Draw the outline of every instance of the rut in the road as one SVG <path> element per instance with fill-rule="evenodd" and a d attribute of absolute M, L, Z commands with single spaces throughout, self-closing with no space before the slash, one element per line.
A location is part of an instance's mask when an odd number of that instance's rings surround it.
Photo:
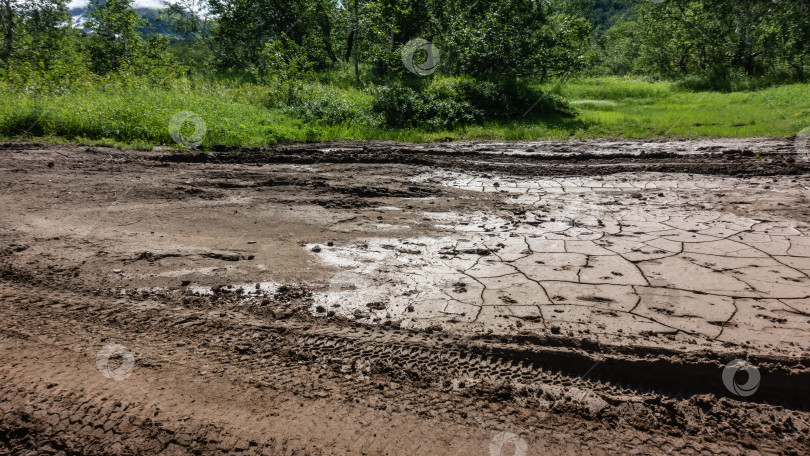
<path fill-rule="evenodd" d="M 114 297 L 100 297 L 37 290 L 37 297 L 33 297 L 31 288 L 23 289 L 7 284 L 3 288 L 3 302 L 16 304 L 3 307 L 4 319 L 13 323 L 25 315 L 29 323 L 46 318 L 41 324 L 29 325 L 26 337 L 39 337 L 33 331 L 91 325 L 124 339 L 146 329 L 151 338 L 166 341 L 153 349 L 170 350 L 180 341 L 200 341 L 222 364 L 238 370 L 252 359 L 278 359 L 273 364 L 250 367 L 258 387 L 285 384 L 291 374 L 289 368 L 275 369 L 274 364 L 325 366 L 342 375 L 345 387 L 351 389 L 357 377 L 385 378 L 417 388 L 426 388 L 461 397 L 478 397 L 494 403 L 509 402 L 537 414 L 560 413 L 608 422 L 627 423 L 642 431 L 664 427 L 697 434 L 730 420 L 735 424 L 727 433 L 757 435 L 774 414 L 802 429 L 806 413 L 796 408 L 799 386 L 804 379 L 788 377 L 786 389 L 794 395 L 790 409 L 729 399 L 716 400 L 719 390 L 708 385 L 720 383 L 721 364 L 704 361 L 703 365 L 684 359 L 667 359 L 667 353 L 659 353 L 657 361 L 627 354 L 588 354 L 580 348 L 556 347 L 524 340 L 520 342 L 477 341 L 450 334 L 338 325 L 322 320 L 312 320 L 304 311 L 286 320 L 274 320 L 265 313 L 251 315 L 250 307 L 175 307 L 156 318 L 155 311 L 140 304 L 149 295 L 141 295 L 136 299 L 117 300 L 115 313 L 105 303 Z M 782 365 L 765 374 L 772 384 L 777 376 L 786 376 L 790 369 Z M 139 365 L 161 365 L 161 361 L 139 358 Z M 164 302 L 172 300 L 165 294 L 154 297 Z M 769 395 L 759 397 L 762 402 L 771 399 Z M 800 435 L 808 430 L 794 429 Z"/>

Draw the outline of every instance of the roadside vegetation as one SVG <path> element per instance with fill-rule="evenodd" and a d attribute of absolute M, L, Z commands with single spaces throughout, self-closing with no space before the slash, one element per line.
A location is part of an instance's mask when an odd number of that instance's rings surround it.
<path fill-rule="evenodd" d="M 810 47 L 810 10 L 800 2 L 754 1 L 744 7 L 730 1 L 667 0 L 663 3 L 590 0 L 503 0 L 464 6 L 463 2 L 425 2 L 300 0 L 280 2 L 235 2 L 231 0 L 185 0 L 168 3 L 161 15 L 161 33 L 138 15 L 128 0 L 92 0 L 82 27 L 69 27 L 65 0 L 46 0 L 35 3 L 13 2 L 0 6 L 4 36 L 11 36 L 0 54 L 0 137 L 142 146 L 174 145 L 168 126 L 175 113 L 191 111 L 204 120 L 207 130 L 202 145 L 256 146 L 295 141 L 386 139 L 416 142 L 453 139 L 517 139 L 792 136 L 810 124 Z"/>

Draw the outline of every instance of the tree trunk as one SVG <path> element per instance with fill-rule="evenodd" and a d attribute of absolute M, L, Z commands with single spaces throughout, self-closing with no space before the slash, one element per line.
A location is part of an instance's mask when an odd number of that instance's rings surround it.
<path fill-rule="evenodd" d="M 354 59 L 355 73 L 357 81 L 359 82 L 359 57 L 358 59 L 359 51 L 358 47 L 359 45 L 359 23 L 358 4 L 358 0 L 354 0 L 354 17 L 355 15 L 354 26 L 355 35 L 354 44 Z"/>
<path fill-rule="evenodd" d="M 349 34 L 347 41 L 347 44 L 345 56 L 345 61 L 348 62 L 350 61 L 352 54 L 354 42 L 354 30 L 352 29 Z"/>
<path fill-rule="evenodd" d="M 129 64 L 128 54 L 127 41 L 126 36 L 127 35 L 123 34 L 123 56 L 126 63 Z"/>
<path fill-rule="evenodd" d="M 318 13 L 321 31 L 324 38 L 324 42 L 325 50 L 332 63 L 337 63 L 338 60 L 333 50 L 332 45 L 331 23 L 329 17 L 329 16 L 322 3 L 318 3 Z"/>
<path fill-rule="evenodd" d="M 332 49 L 331 40 L 327 37 L 325 44 L 326 52 L 333 64 L 338 62 L 338 60 Z"/>
<path fill-rule="evenodd" d="M 10 61 L 14 48 L 14 40 L 15 26 L 14 22 L 15 14 L 12 5 L 12 0 L 2 0 L 2 11 L 0 11 L 0 26 L 2 29 L 4 44 L 2 55 L 0 57 L 8 69 L 10 65 Z"/>

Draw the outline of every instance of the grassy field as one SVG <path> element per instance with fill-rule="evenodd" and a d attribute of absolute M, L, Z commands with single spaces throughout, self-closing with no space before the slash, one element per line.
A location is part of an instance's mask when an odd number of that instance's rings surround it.
<path fill-rule="evenodd" d="M 624 79 L 604 78 L 578 81 L 550 89 L 562 95 L 581 111 L 580 119 L 589 126 L 572 134 L 579 137 L 611 137 L 618 136 L 639 138 L 646 137 L 749 137 L 756 136 L 791 137 L 810 124 L 810 84 L 794 84 L 757 91 L 724 93 L 679 90 L 675 84 L 662 82 L 654 83 Z"/>
<path fill-rule="evenodd" d="M 157 88 L 131 81 L 88 84 L 59 91 L 24 91 L 8 86 L 0 86 L 0 138 L 5 139 L 29 139 L 122 145 L 146 148 L 156 145 L 174 145 L 168 127 L 171 116 L 180 111 L 193 111 L 205 121 L 208 130 L 202 145 L 256 146 L 296 141 L 384 139 L 417 142 L 440 139 L 529 140 L 577 138 L 744 137 L 759 136 L 791 137 L 810 125 L 810 84 L 794 84 L 751 92 L 697 92 L 681 89 L 674 83 L 617 78 L 591 78 L 541 86 L 545 90 L 563 96 L 580 114 L 575 118 L 538 118 L 530 112 L 516 119 L 460 127 L 450 131 L 427 131 L 419 129 L 385 129 L 368 113 L 373 91 L 337 85 L 310 83 L 298 92 L 297 99 L 306 101 L 295 106 L 280 103 L 282 89 L 248 84 L 204 84 L 182 80 L 169 87 Z M 318 122 L 319 115 L 334 115 L 336 120 L 328 123 Z"/>

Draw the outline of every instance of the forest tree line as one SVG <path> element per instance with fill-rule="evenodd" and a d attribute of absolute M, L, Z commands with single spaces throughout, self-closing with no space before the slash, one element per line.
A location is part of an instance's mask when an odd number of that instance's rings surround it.
<path fill-rule="evenodd" d="M 87 20 L 79 27 L 72 26 L 65 0 L 0 0 L 0 60 L 5 77 L 23 77 L 32 72 L 50 72 L 67 77 L 83 68 L 99 75 L 123 71 L 145 74 L 158 71 L 176 71 L 178 52 L 172 52 L 173 43 L 190 53 L 183 59 L 188 71 L 203 70 L 217 72 L 247 70 L 259 80 L 265 73 L 319 71 L 343 64 L 362 66 L 365 76 L 392 79 L 410 77 L 402 61 L 402 48 L 416 37 L 431 43 L 440 55 L 439 74 L 496 77 L 566 78 L 578 74 L 644 75 L 675 79 L 694 75 L 720 80 L 736 77 L 772 77 L 779 80 L 805 80 L 810 62 L 810 0 L 666 0 L 659 3 L 634 0 L 497 0 L 491 1 L 443 0 L 174 0 L 166 4 L 161 16 L 173 34 L 152 34 L 129 0 L 91 0 Z"/>

